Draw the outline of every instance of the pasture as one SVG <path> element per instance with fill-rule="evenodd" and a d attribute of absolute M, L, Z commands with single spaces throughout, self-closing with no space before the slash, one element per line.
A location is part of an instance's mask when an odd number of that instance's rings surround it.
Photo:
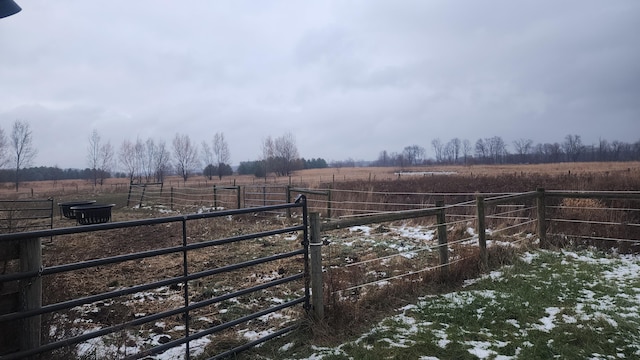
<path fill-rule="evenodd" d="M 395 204 L 403 204 L 403 210 L 433 207 L 441 199 L 447 204 L 465 204 L 448 209 L 445 225 L 449 243 L 450 263 L 447 274 L 440 271 L 436 218 L 426 217 L 322 232 L 326 318 L 318 322 L 301 307 L 289 308 L 228 329 L 191 344 L 192 358 L 207 358 L 266 335 L 283 326 L 297 325 L 292 346 L 279 340 L 284 352 L 267 342 L 261 357 L 311 355 L 311 346 L 330 346 L 347 338 L 357 340 L 368 328 L 401 308 L 430 294 L 449 293 L 483 272 L 513 263 L 523 253 L 539 246 L 535 221 L 535 204 L 528 200 L 511 203 L 488 211 L 488 264 L 480 264 L 475 205 L 466 203 L 476 198 L 478 192 L 494 195 L 531 191 L 539 187 L 558 190 L 640 191 L 640 163 L 626 163 L 528 165 L 510 166 L 431 167 L 422 169 L 347 168 L 303 171 L 284 178 L 235 177 L 212 182 L 196 176 L 185 183 L 178 179 L 169 179 L 165 188 L 175 188 L 176 194 L 188 188 L 205 189 L 198 200 L 178 203 L 172 209 L 160 200 L 127 203 L 129 184 L 113 178 L 100 188 L 84 181 L 23 184 L 21 193 L 2 188 L 4 198 L 51 197 L 57 202 L 91 198 L 103 203 L 114 203 L 113 222 L 219 211 L 209 190 L 214 185 L 291 185 L 312 190 L 331 189 L 332 219 L 347 219 L 398 210 Z M 278 253 L 296 251 L 301 248 L 301 234 L 283 233 L 260 237 L 254 241 L 190 251 L 187 260 L 180 254 L 166 255 L 77 271 L 43 278 L 43 304 L 53 304 L 180 276 L 188 262 L 189 272 L 199 272 Z M 132 294 L 117 301 L 103 301 L 76 307 L 44 318 L 43 342 L 56 341 L 184 305 L 185 297 L 191 302 L 205 301 L 235 289 L 250 287 L 302 272 L 297 259 L 283 259 L 259 267 L 215 275 L 181 286 L 162 287 Z M 53 237 L 43 242 L 42 261 L 45 268 L 178 246 L 184 237 L 184 229 L 178 222 Z M 638 223 L 638 201 L 599 200 L 564 202 L 547 203 L 552 217 L 589 221 L 588 227 L 580 223 L 555 224 L 549 229 L 555 246 L 620 245 L 626 252 L 634 252 L 637 245 L 611 240 L 619 238 L 637 239 L 637 227 L 620 231 L 609 225 L 598 226 L 605 232 L 596 233 L 595 223 Z M 146 349 L 172 341 L 185 333 L 183 317 L 174 316 L 60 349 L 50 355 L 60 358 L 126 358 Z M 195 221 L 188 228 L 185 239 L 191 244 L 290 227 L 299 222 L 302 214 L 294 211 L 248 216 L 242 215 Z M 193 320 L 187 333 L 217 326 L 267 306 L 276 305 L 303 295 L 305 286 L 302 282 L 292 283 L 256 294 L 227 300 L 189 314 Z M 325 198 L 309 194 L 309 209 L 320 213 L 324 221 L 328 221 Z M 180 347 L 148 357 L 160 359 L 181 358 L 186 349 Z M 53 228 L 75 227 L 75 223 L 56 214 L 53 218 Z M 262 200 L 268 205 L 283 202 L 284 195 L 264 192 Z M 5 262 L 5 273 L 17 264 Z M 572 237 L 558 236 L 566 231 L 573 232 Z M 624 208 L 617 212 L 608 212 L 609 208 Z M 375 339 L 368 343 L 377 347 Z"/>

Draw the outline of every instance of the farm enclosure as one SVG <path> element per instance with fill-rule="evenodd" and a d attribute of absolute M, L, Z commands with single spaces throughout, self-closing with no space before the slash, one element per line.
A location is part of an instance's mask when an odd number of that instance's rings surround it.
<path fill-rule="evenodd" d="M 398 220 L 373 226 L 366 225 L 366 217 L 387 215 L 384 201 L 377 207 L 372 203 L 380 194 L 373 188 L 368 196 L 364 190 L 355 191 L 350 199 L 363 199 L 350 204 L 351 209 L 364 206 L 370 215 L 362 216 L 365 212 L 353 211 L 342 216 L 340 229 L 329 230 L 330 222 L 322 232 L 326 314 L 330 326 L 344 325 L 354 330 L 365 315 L 359 309 L 405 294 L 421 292 L 432 283 L 447 279 L 454 282 L 477 273 L 480 256 L 477 198 L 482 195 L 487 202 L 485 222 L 489 266 L 496 265 L 510 253 L 516 251 L 516 244 L 536 245 L 536 220 L 537 204 L 533 195 L 459 193 L 452 194 L 388 192 L 386 198 L 404 198 L 428 211 L 436 210 L 434 204 L 439 199 L 445 199 L 446 215 L 444 222 L 436 219 L 437 213 L 412 220 Z M 638 199 L 625 196 L 618 200 L 608 199 L 621 194 L 556 193 L 549 191 L 545 197 L 546 218 L 549 222 L 549 241 L 581 242 L 590 244 L 619 245 L 627 239 L 628 250 L 633 252 L 638 219 Z M 72 253 L 72 261 L 80 263 L 103 257 L 109 257 L 174 246 L 180 242 L 182 229 L 174 226 L 161 227 L 156 224 L 143 226 L 139 230 L 113 231 L 114 237 L 86 234 L 75 239 L 69 234 L 63 235 L 43 252 L 46 266 L 64 264 Z M 161 281 L 180 272 L 180 256 L 166 256 L 161 256 L 157 262 L 146 260 L 125 263 L 120 267 L 107 264 L 99 266 L 99 272 L 81 271 L 82 287 L 48 290 L 45 284 L 45 293 L 60 298 L 44 302 L 76 298 L 98 292 L 131 287 L 141 280 Z M 203 222 L 188 232 L 189 243 L 207 242 L 213 236 L 240 236 L 251 230 L 259 232 L 272 227 L 287 228 L 292 222 L 300 222 L 300 214 L 293 209 L 291 220 L 284 207 L 259 217 L 240 217 L 233 221 L 221 218 L 212 223 Z M 123 302 L 124 306 L 103 301 L 101 305 L 77 310 L 76 316 L 87 316 L 94 321 L 104 321 L 107 327 L 117 321 L 136 321 L 136 313 L 145 316 L 158 309 L 144 308 L 140 303 L 159 303 L 185 289 L 173 287 L 154 293 L 146 293 L 132 303 Z M 207 263 L 220 267 L 235 257 L 253 257 L 265 251 L 293 251 L 300 246 L 298 237 L 284 233 L 257 238 L 255 247 L 236 247 L 188 259 L 189 267 Z M 109 348 L 114 358 L 135 353 L 136 349 L 125 345 L 135 343 L 150 344 L 125 332 L 104 343 L 83 344 L 85 351 Z M 262 279 L 274 280 L 286 277 L 293 265 L 280 262 L 259 274 L 242 272 L 229 280 L 229 287 Z M 140 336 L 146 331 L 153 345 L 154 339 L 170 343 L 182 330 L 179 318 L 169 323 L 139 329 Z M 263 298 L 271 303 L 277 303 L 287 296 L 261 295 L 239 303 L 225 303 L 218 316 L 241 316 Z M 225 283 L 217 276 L 215 281 L 188 284 L 190 300 L 212 299 Z M 448 277 L 440 277 L 441 246 L 435 235 L 443 224 L 446 229 L 450 272 Z M 229 345 L 245 343 L 257 332 L 271 330 L 262 320 L 253 323 L 267 327 L 260 330 L 234 331 L 221 338 Z M 589 223 L 600 225 L 606 233 L 598 234 L 591 233 L 570 237 L 566 225 L 577 224 L 572 231 L 582 229 Z M 562 199 L 568 196 L 574 198 L 595 197 L 599 203 L 572 204 Z M 148 214 L 149 209 L 126 209 L 127 214 Z M 209 326 L 218 319 L 205 316 L 200 324 Z M 617 228 L 623 229 L 627 235 L 613 236 Z M 209 345 L 210 354 L 224 352 Z M 65 278 L 55 282 L 73 283 L 73 278 Z M 300 291 L 301 287 L 293 287 L 290 294 Z M 452 199 L 467 198 L 458 204 Z M 174 305 L 183 302 L 174 297 Z M 293 319 L 287 313 L 282 319 Z M 588 216 L 581 220 L 580 214 Z"/>

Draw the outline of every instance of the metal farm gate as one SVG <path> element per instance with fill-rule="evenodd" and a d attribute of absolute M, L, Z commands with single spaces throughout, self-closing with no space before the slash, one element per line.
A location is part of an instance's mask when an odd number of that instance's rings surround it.
<path fill-rule="evenodd" d="M 118 352 L 116 357 L 128 359 L 153 358 L 160 353 L 171 351 L 179 358 L 194 356 L 215 359 L 232 355 L 295 329 L 310 307 L 308 233 L 306 197 L 300 195 L 294 202 L 275 205 L 197 214 L 64 228 L 0 235 L 0 250 L 11 247 L 20 253 L 0 251 L 6 266 L 0 277 L 3 292 L 0 301 L 0 359 L 47 358 L 65 358 L 65 354 L 76 356 L 106 357 L 96 346 L 105 344 Z M 51 246 L 63 246 L 65 241 L 104 242 L 103 251 L 104 257 L 76 260 L 82 250 L 63 258 L 66 262 L 43 263 L 43 251 L 40 238 L 53 238 Z M 298 209 L 305 215 L 286 224 L 282 223 L 267 230 L 254 231 L 241 228 L 237 224 L 253 224 L 253 230 L 261 226 L 259 213 L 269 213 Z M 89 282 L 97 280 L 95 288 L 81 295 L 48 301 L 47 290 L 54 288 L 63 293 L 70 281 Z M 224 334 L 238 334 L 238 326 L 255 326 L 258 330 L 242 330 L 243 341 L 230 341 Z M 228 229 L 235 229 L 233 236 L 215 237 L 216 229 L 222 229 L 229 221 L 234 221 Z M 157 329 L 152 341 L 141 346 L 139 335 Z M 284 285 L 289 291 L 286 295 L 267 297 L 266 293 Z M 275 242 L 288 241 L 289 248 L 268 254 Z M 208 345 L 216 344 L 213 350 L 194 352 L 194 348 L 206 348 L 202 340 L 208 338 Z M 238 252 L 218 256 L 231 246 L 237 246 Z M 172 239 L 176 245 L 159 247 L 154 242 L 161 244 Z M 155 259 L 165 266 L 153 267 L 146 265 Z M 288 321 L 282 321 L 282 311 L 293 314 Z M 95 275 L 110 269 L 112 278 Z M 157 246 L 142 249 L 143 241 Z M 92 353 L 78 351 L 92 345 Z M 91 321 L 83 321 L 81 316 L 89 316 Z M 115 240 L 129 242 L 121 246 Z M 267 319 L 278 319 L 266 325 Z M 142 274 L 148 266 L 149 274 Z M 202 237 L 194 240 L 195 233 Z M 237 276 L 233 271 L 243 271 Z"/>

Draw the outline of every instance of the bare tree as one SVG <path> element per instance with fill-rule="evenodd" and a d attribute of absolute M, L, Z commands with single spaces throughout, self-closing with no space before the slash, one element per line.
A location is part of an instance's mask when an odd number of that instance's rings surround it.
<path fill-rule="evenodd" d="M 487 145 L 484 140 L 480 138 L 476 141 L 475 146 L 475 151 L 476 157 L 480 159 L 480 161 L 484 162 L 489 156 L 489 150 Z"/>
<path fill-rule="evenodd" d="M 10 139 L 11 145 L 13 149 L 13 161 L 16 170 L 15 175 L 15 186 L 17 192 L 19 189 L 20 170 L 30 165 L 37 154 L 37 150 L 33 146 L 32 132 L 30 126 L 26 121 L 16 120 L 13 125 L 12 133 Z"/>
<path fill-rule="evenodd" d="M 94 186 L 97 186 L 98 170 L 99 169 L 100 143 L 101 139 L 96 129 L 94 129 L 89 139 L 89 144 L 87 150 L 87 160 L 89 167 L 92 172 L 94 182 Z"/>
<path fill-rule="evenodd" d="M 533 148 L 533 141 L 534 140 L 521 138 L 514 141 L 513 140 L 513 144 L 517 154 L 519 155 L 521 163 L 525 163 L 527 157 L 531 152 Z"/>
<path fill-rule="evenodd" d="M 422 147 L 418 145 L 412 145 L 404 148 L 403 153 L 409 165 L 417 165 L 421 163 L 427 151 Z"/>
<path fill-rule="evenodd" d="M 442 162 L 443 158 L 443 153 L 444 147 L 440 139 L 436 138 L 431 141 L 432 147 L 433 147 L 436 160 L 438 163 Z"/>
<path fill-rule="evenodd" d="M 390 164 L 390 158 L 388 153 L 386 150 L 382 150 L 384 151 L 381 151 L 375 163 L 378 166 L 389 166 Z"/>
<path fill-rule="evenodd" d="M 444 146 L 443 153 L 443 158 L 447 163 L 452 164 L 454 163 L 455 155 L 455 151 L 453 143 L 450 141 Z"/>
<path fill-rule="evenodd" d="M 458 162 L 460 155 L 462 144 L 461 140 L 458 138 L 454 138 L 449 141 L 449 142 L 451 149 L 451 150 L 453 157 L 453 161 L 454 163 L 458 163 Z"/>
<path fill-rule="evenodd" d="M 488 149 L 493 163 L 503 163 L 505 158 L 508 154 L 504 140 L 500 136 L 495 136 L 491 138 L 485 139 L 485 144 L 488 144 Z"/>
<path fill-rule="evenodd" d="M 104 181 L 109 175 L 114 162 L 114 155 L 115 151 L 113 147 L 109 141 L 101 146 L 100 149 L 100 162 L 99 164 L 100 168 L 99 179 L 100 185 L 104 185 Z"/>
<path fill-rule="evenodd" d="M 230 159 L 230 153 L 228 145 L 224 137 L 224 133 L 219 132 L 214 135 L 212 152 L 214 156 L 217 163 L 217 175 L 221 180 L 224 173 L 224 169 L 225 165 L 229 165 Z"/>
<path fill-rule="evenodd" d="M 462 151 L 463 151 L 464 163 L 466 164 L 468 163 L 468 159 L 472 154 L 472 148 L 471 143 L 468 139 L 464 139 L 466 140 L 463 140 L 463 144 Z"/>
<path fill-rule="evenodd" d="M 298 152 L 294 135 L 291 133 L 287 133 L 282 136 L 275 139 L 274 143 L 275 157 L 277 165 L 276 171 L 279 175 L 284 176 L 289 175 L 294 168 L 294 162 L 298 157 Z"/>
<path fill-rule="evenodd" d="M 89 139 L 87 158 L 88 163 L 93 175 L 94 186 L 97 186 L 99 180 L 100 185 L 104 185 L 104 180 L 108 177 L 113 161 L 114 152 L 113 148 L 109 142 L 103 144 L 100 136 L 97 131 L 94 129 Z"/>
<path fill-rule="evenodd" d="M 262 144 L 262 158 L 264 169 L 264 177 L 266 178 L 269 172 L 271 171 L 275 156 L 275 147 L 273 139 L 269 135 L 267 138 L 263 139 Z"/>
<path fill-rule="evenodd" d="M 569 160 L 574 162 L 577 161 L 584 149 L 584 147 L 582 144 L 581 137 L 578 135 L 572 135 L 570 134 L 565 136 L 565 141 L 562 145 L 565 153 L 569 159 Z"/>
<path fill-rule="evenodd" d="M 2 128 L 0 128 L 0 168 L 4 167 L 8 162 L 9 160 L 9 156 L 7 148 L 8 148 L 8 145 L 6 137 Z"/>
<path fill-rule="evenodd" d="M 186 183 L 188 178 L 197 167 L 199 164 L 197 156 L 198 154 L 198 146 L 192 143 L 189 136 L 187 135 L 176 134 L 173 140 L 174 157 L 176 169 Z"/>
<path fill-rule="evenodd" d="M 133 182 L 138 168 L 136 161 L 137 161 L 136 153 L 135 144 L 128 140 L 124 140 L 120 148 L 119 155 L 119 159 L 121 164 L 125 169 L 128 175 L 130 182 L 134 183 Z"/>
<path fill-rule="evenodd" d="M 207 142 L 203 141 L 201 146 L 202 148 L 202 160 L 205 166 L 204 171 L 204 175 L 211 181 L 215 171 L 213 151 Z"/>
<path fill-rule="evenodd" d="M 170 159 L 171 155 L 166 147 L 166 143 L 164 141 L 160 141 L 154 146 L 153 157 L 153 164 L 155 181 L 162 183 L 165 175 L 171 166 Z"/>

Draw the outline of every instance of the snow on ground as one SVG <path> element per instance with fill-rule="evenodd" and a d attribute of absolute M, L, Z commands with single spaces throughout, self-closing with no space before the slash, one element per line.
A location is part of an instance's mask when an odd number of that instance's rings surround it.
<path fill-rule="evenodd" d="M 521 356 L 528 358 L 542 356 L 549 349 L 562 349 L 566 341 L 557 337 L 573 338 L 571 331 L 585 331 L 603 344 L 594 347 L 601 350 L 582 354 L 580 345 L 572 355 L 576 358 L 609 359 L 640 358 L 640 333 L 634 325 L 640 323 L 640 256 L 611 256 L 589 251 L 576 252 L 566 251 L 555 253 L 540 250 L 522 255 L 521 260 L 528 265 L 534 263 L 540 273 L 514 275 L 518 277 L 531 279 L 534 287 L 544 284 L 555 286 L 550 279 L 541 276 L 550 265 L 540 260 L 542 256 L 552 256 L 563 257 L 558 262 L 564 269 L 562 274 L 549 274 L 561 283 L 568 280 L 564 295 L 561 286 L 558 290 L 557 305 L 545 306 L 537 310 L 536 298 L 526 301 L 516 300 L 515 304 L 508 304 L 516 294 L 494 290 L 463 290 L 453 293 L 423 297 L 416 303 L 398 309 L 399 313 L 384 320 L 356 339 L 335 347 L 313 347 L 313 354 L 302 357 L 306 359 L 353 358 L 353 347 L 363 349 L 356 353 L 362 355 L 364 351 L 371 351 L 372 358 L 384 358 L 379 349 L 407 349 L 415 346 L 420 349 L 433 348 L 420 343 L 425 339 L 444 351 L 453 346 L 461 347 L 478 359 L 517 359 Z M 473 284 L 485 279 L 485 284 L 509 283 L 510 266 L 500 271 L 493 272 L 468 284 Z M 479 324 L 466 323 L 456 324 L 442 320 L 460 313 L 470 313 L 472 308 Z M 538 312 L 538 317 L 517 317 L 517 309 L 525 309 L 529 312 Z M 501 311 L 514 312 L 514 317 L 506 317 L 498 328 L 494 326 L 502 316 Z M 419 359 L 436 360 L 450 358 L 434 356 L 434 352 L 422 354 Z M 573 294 L 569 294 L 576 282 L 580 290 Z M 584 273 L 584 265 L 597 265 Z M 607 345 L 614 342 L 615 346 L 607 351 Z M 618 323 L 625 320 L 631 320 L 623 326 Z M 295 346 L 289 344 L 282 352 Z M 285 358 L 299 358 L 283 354 Z M 606 289 L 618 289 L 614 293 Z M 394 354 L 393 350 L 384 354 Z"/>

